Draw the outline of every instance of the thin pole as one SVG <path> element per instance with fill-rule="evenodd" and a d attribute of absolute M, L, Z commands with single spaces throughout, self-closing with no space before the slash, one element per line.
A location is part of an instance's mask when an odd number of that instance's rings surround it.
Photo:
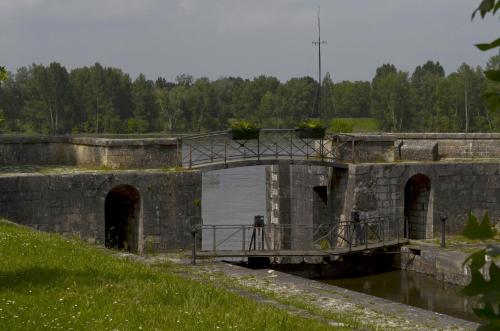
<path fill-rule="evenodd" d="M 311 118 L 316 118 L 320 117 L 321 111 L 321 100 L 322 78 L 322 67 L 321 46 L 322 44 L 326 44 L 326 41 L 321 40 L 321 35 L 320 12 L 320 7 L 318 7 L 318 39 L 317 41 L 313 41 L 313 44 L 318 46 L 318 93 L 317 91 L 318 98 L 317 102 L 318 102 L 317 108 L 312 110 Z"/>

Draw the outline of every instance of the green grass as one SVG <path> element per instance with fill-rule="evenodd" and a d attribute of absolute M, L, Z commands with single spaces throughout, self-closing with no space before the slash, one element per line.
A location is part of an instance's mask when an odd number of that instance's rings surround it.
<path fill-rule="evenodd" d="M 378 120 L 374 118 L 338 118 L 335 120 L 338 120 L 342 122 L 347 124 L 347 126 L 352 127 L 352 132 L 356 133 L 357 132 L 361 133 L 366 132 L 380 132 L 380 125 Z"/>
<path fill-rule="evenodd" d="M 168 269 L 149 266 L 140 263 L 114 257 L 109 251 L 87 245 L 75 240 L 68 240 L 55 235 L 41 233 L 0 221 L 0 330 L 42 330 L 51 329 L 74 330 L 335 330 L 328 325 L 293 315 L 268 305 L 260 304 L 213 286 L 190 280 L 168 273 Z"/>

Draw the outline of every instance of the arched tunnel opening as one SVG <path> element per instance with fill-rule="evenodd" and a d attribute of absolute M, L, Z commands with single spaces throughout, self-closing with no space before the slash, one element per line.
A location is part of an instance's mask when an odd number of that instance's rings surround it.
<path fill-rule="evenodd" d="M 107 195 L 105 201 L 105 247 L 114 249 L 123 250 L 135 253 L 139 252 L 140 204 L 140 195 L 137 189 L 128 185 L 121 185 L 112 189 Z"/>
<path fill-rule="evenodd" d="M 418 174 L 411 177 L 407 182 L 405 186 L 405 198 L 404 213 L 406 221 L 405 224 L 407 228 L 405 229 L 409 239 L 426 239 L 432 235 L 432 229 L 428 228 L 432 226 L 432 221 L 433 209 L 431 195 L 431 182 L 428 176 Z"/>

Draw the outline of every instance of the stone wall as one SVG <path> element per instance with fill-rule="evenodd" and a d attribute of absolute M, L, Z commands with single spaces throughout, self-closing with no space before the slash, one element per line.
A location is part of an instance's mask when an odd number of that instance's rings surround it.
<path fill-rule="evenodd" d="M 266 218 L 274 224 L 291 225 L 290 230 L 283 231 L 280 248 L 284 249 L 303 250 L 312 249 L 314 225 L 329 223 L 331 213 L 330 209 L 332 204 L 329 179 L 331 175 L 332 168 L 315 166 L 291 165 L 287 160 L 277 165 L 269 166 L 266 173 L 267 179 L 268 214 Z"/>
<path fill-rule="evenodd" d="M 54 232 L 69 236 L 77 236 L 92 243 L 103 244 L 105 231 L 105 202 L 107 194 L 114 188 L 121 185 L 129 185 L 140 192 L 140 228 L 137 232 L 142 234 L 139 239 L 140 247 L 139 251 L 146 250 L 163 251 L 190 247 L 191 243 L 190 231 L 192 226 L 201 223 L 201 174 L 197 172 L 128 171 L 106 172 L 59 174 L 24 174 L 0 176 L 0 217 L 43 231 Z"/>
<path fill-rule="evenodd" d="M 405 202 L 405 188 L 409 179 L 416 175 L 425 175 L 430 181 L 430 192 L 427 205 L 421 208 L 427 208 L 427 219 L 425 224 L 413 229 L 419 233 L 418 237 L 431 238 L 435 232 L 440 232 L 440 214 L 446 215 L 448 219 L 446 229 L 448 233 L 456 233 L 462 230 L 468 213 L 472 212 L 479 216 L 488 211 L 493 220 L 500 218 L 500 163 L 468 162 L 462 163 L 427 163 L 376 164 L 350 165 L 350 183 L 354 188 L 353 195 L 345 205 L 343 212 L 347 218 L 350 210 L 358 210 L 366 218 L 379 216 L 404 222 L 405 216 L 405 204 L 408 208 L 408 201 Z"/>
<path fill-rule="evenodd" d="M 432 161 L 462 159 L 485 159 L 500 158 L 500 134 L 474 133 L 465 134 L 461 133 L 379 133 L 375 134 L 342 134 L 329 136 L 331 147 L 339 162 L 392 162 L 396 160 L 403 161 Z"/>
<path fill-rule="evenodd" d="M 384 218 L 398 225 L 401 236 L 406 235 L 414 239 L 431 238 L 441 231 L 441 215 L 447 216 L 446 231 L 450 234 L 462 231 L 469 211 L 481 217 L 487 210 L 494 221 L 500 218 L 500 162 L 430 162 L 428 163 L 384 163 L 350 164 L 348 170 L 335 168 L 281 165 L 272 167 L 276 181 L 272 189 L 276 194 L 270 197 L 270 203 L 273 207 L 268 218 L 280 224 L 288 224 L 313 225 L 315 212 L 314 186 L 328 185 L 328 203 L 326 223 L 334 223 L 340 220 L 349 222 L 352 211 L 359 211 L 362 219 Z"/>
<path fill-rule="evenodd" d="M 86 166 L 106 167 L 111 169 L 132 168 L 156 168 L 173 167 L 177 165 L 177 140 L 172 138 L 115 139 L 86 137 L 34 137 L 0 136 L 0 166 L 53 165 Z"/>

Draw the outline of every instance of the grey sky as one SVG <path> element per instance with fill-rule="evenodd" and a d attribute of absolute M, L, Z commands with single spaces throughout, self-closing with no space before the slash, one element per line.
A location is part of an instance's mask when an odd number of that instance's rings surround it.
<path fill-rule="evenodd" d="M 240 76 L 250 78 L 260 74 L 273 75 L 284 81 L 294 76 L 317 75 L 317 54 L 312 42 L 317 33 L 316 18 L 319 0 L 0 0 L 0 62 L 11 70 L 34 63 L 60 62 L 69 68 L 90 65 L 97 61 L 107 66 L 117 66 L 134 76 L 141 72 L 151 79 L 161 75 L 172 81 L 177 74 L 184 73 L 216 79 L 221 76 Z M 472 47 L 474 43 L 494 40 L 498 34 L 500 22 L 491 16 L 485 20 L 470 21 L 470 15 L 480 0 L 321 0 L 322 37 L 328 41 L 323 52 L 324 72 L 330 72 L 335 80 L 368 80 L 372 78 L 377 67 L 383 63 L 392 63 L 402 70 L 410 71 L 427 60 L 441 61 L 447 72 L 453 71 L 463 62 L 482 66 L 493 53 L 483 53 Z"/>

